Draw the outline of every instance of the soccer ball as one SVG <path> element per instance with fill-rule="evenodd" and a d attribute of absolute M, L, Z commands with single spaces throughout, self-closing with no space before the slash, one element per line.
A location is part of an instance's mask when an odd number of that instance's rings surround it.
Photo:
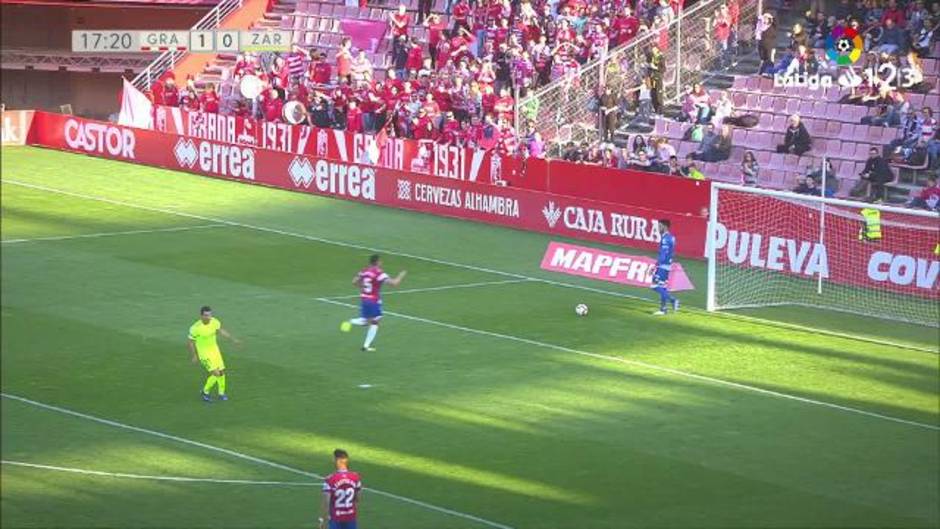
<path fill-rule="evenodd" d="M 582 303 L 575 306 L 575 313 L 579 316 L 586 316 L 588 313 L 588 307 L 587 305 Z"/>

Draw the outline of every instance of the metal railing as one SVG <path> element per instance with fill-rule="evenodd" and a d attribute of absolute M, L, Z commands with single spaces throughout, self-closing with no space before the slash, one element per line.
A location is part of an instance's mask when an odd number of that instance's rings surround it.
<path fill-rule="evenodd" d="M 585 64 L 578 70 L 535 91 L 520 102 L 519 107 L 530 111 L 521 110 L 517 127 L 523 132 L 531 126 L 547 140 L 557 142 L 587 142 L 593 145 L 601 136 L 596 100 L 603 86 L 610 86 L 614 94 L 639 86 L 646 74 L 648 53 L 655 44 L 663 52 L 665 65 L 662 82 L 662 99 L 666 104 L 679 101 L 695 83 L 700 82 L 707 71 L 713 68 L 730 53 L 721 49 L 715 37 L 716 12 L 728 2 L 724 0 L 705 0 L 684 11 L 667 25 L 651 29 L 637 36 L 630 42 L 612 50 L 600 58 Z M 757 0 L 736 0 L 739 8 L 738 22 L 733 37 L 735 44 L 752 40 L 761 2 Z"/>
<path fill-rule="evenodd" d="M 153 82 L 168 71 L 174 69 L 177 63 L 189 51 L 166 51 L 161 54 L 146 68 L 132 80 L 132 85 L 141 90 L 149 89 Z M 243 0 L 222 0 L 190 29 L 191 31 L 204 30 L 214 30 L 220 27 L 221 23 L 225 18 L 243 5 Z"/>

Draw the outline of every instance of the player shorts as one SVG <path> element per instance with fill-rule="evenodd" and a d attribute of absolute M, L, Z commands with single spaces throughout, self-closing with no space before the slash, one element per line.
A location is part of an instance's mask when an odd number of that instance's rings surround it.
<path fill-rule="evenodd" d="M 357 521 L 341 521 L 329 520 L 329 529 L 357 529 Z"/>
<path fill-rule="evenodd" d="M 661 268 L 657 268 L 652 280 L 652 284 L 651 288 L 665 287 L 668 286 L 668 282 L 669 276 L 670 271 L 666 269 Z"/>
<path fill-rule="evenodd" d="M 199 359 L 201 364 L 207 371 L 224 370 L 225 368 L 224 362 L 220 351 L 211 351 L 205 354 L 199 354 Z"/>
<path fill-rule="evenodd" d="M 381 303 L 377 302 L 362 300 L 361 303 L 360 317 L 367 319 L 378 319 L 382 317 L 382 310 Z"/>

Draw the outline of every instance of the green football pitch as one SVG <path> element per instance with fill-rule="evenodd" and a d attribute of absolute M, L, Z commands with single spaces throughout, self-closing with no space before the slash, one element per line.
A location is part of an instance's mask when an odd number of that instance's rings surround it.
<path fill-rule="evenodd" d="M 360 528 L 498 528 L 937 527 L 940 522 L 940 426 L 937 330 L 805 309 L 778 309 L 714 315 L 703 311 L 704 263 L 683 260 L 699 290 L 685 295 L 683 312 L 655 319 L 651 292 L 544 272 L 538 267 L 548 236 L 32 148 L 2 150 L 2 527 L 315 527 L 321 477 L 331 471 L 331 450 L 345 447 L 367 486 L 361 506 Z M 401 287 L 388 290 L 375 353 L 361 353 L 362 330 L 341 334 L 338 323 L 357 312 L 351 278 L 373 251 L 381 252 L 388 272 L 409 271 Z M 206 404 L 198 396 L 205 373 L 190 362 L 185 333 L 205 303 L 243 344 L 223 343 L 231 401 Z M 587 318 L 573 314 L 577 302 L 591 306 Z"/>

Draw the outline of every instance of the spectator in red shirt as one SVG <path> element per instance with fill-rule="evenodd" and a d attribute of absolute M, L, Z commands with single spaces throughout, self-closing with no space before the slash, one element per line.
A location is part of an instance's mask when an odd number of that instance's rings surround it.
<path fill-rule="evenodd" d="M 263 114 L 265 121 L 282 121 L 283 101 L 279 96 L 277 89 L 272 88 L 263 95 L 262 106 Z"/>
<path fill-rule="evenodd" d="M 409 49 L 408 50 L 405 68 L 411 76 L 416 76 L 418 71 L 422 68 L 424 59 L 422 47 L 416 38 L 412 38 Z"/>
<path fill-rule="evenodd" d="M 352 40 L 348 37 L 344 37 L 338 50 L 336 56 L 336 67 L 338 79 L 346 79 L 347 82 L 352 82 L 352 67 L 353 55 L 351 45 L 352 47 Z"/>
<path fill-rule="evenodd" d="M 436 69 L 437 63 L 437 48 L 443 37 L 443 32 L 447 25 L 441 21 L 439 15 L 433 14 L 424 21 L 424 26 L 428 28 L 428 51 L 433 65 Z"/>
<path fill-rule="evenodd" d="M 514 105 L 514 100 L 508 88 L 502 88 L 500 92 L 500 96 L 494 103 L 493 109 L 495 112 L 498 120 L 504 120 L 510 123 L 513 121 Z"/>
<path fill-rule="evenodd" d="M 906 16 L 904 10 L 899 7 L 896 0 L 889 0 L 888 5 L 883 11 L 881 18 L 881 24 L 884 25 L 888 19 L 893 20 L 895 25 L 900 28 L 904 28 L 906 25 Z"/>
<path fill-rule="evenodd" d="M 445 112 L 441 127 L 441 142 L 450 145 L 457 145 L 459 142 L 459 137 L 461 133 L 461 125 L 455 118 L 453 112 Z"/>
<path fill-rule="evenodd" d="M 407 12 L 406 6 L 402 3 L 396 11 L 389 15 L 390 33 L 393 49 L 393 54 L 396 54 L 399 47 L 402 41 L 401 37 L 407 37 L 409 32 L 410 17 Z"/>
<path fill-rule="evenodd" d="M 169 76 L 164 83 L 163 90 L 163 101 L 166 106 L 176 107 L 180 105 L 180 96 L 178 88 L 175 83 L 175 79 Z"/>
<path fill-rule="evenodd" d="M 200 96 L 199 99 L 200 108 L 203 112 L 214 113 L 218 113 L 219 109 L 219 97 L 215 89 L 214 85 L 210 84 Z"/>
<path fill-rule="evenodd" d="M 348 109 L 346 115 L 346 131 L 352 133 L 359 133 L 363 132 L 363 113 L 358 107 L 356 101 L 350 101 L 348 104 Z"/>
<path fill-rule="evenodd" d="M 452 28 L 455 33 L 460 31 L 462 29 L 469 31 L 471 27 L 469 23 L 469 17 L 471 10 L 469 3 L 465 0 L 458 0 L 457 4 L 453 6 L 452 20 L 453 18 L 453 26 Z"/>
<path fill-rule="evenodd" d="M 310 65 L 310 78 L 313 83 L 323 85 L 330 84 L 332 79 L 332 67 L 327 61 L 326 63 L 324 54 L 313 52 L 312 57 L 312 61 Z"/>
<path fill-rule="evenodd" d="M 937 211 L 940 211 L 940 186 L 938 186 L 938 180 L 936 175 L 930 175 L 927 179 L 927 184 L 917 197 L 913 198 L 908 205 L 911 207 L 920 208 Z"/>

